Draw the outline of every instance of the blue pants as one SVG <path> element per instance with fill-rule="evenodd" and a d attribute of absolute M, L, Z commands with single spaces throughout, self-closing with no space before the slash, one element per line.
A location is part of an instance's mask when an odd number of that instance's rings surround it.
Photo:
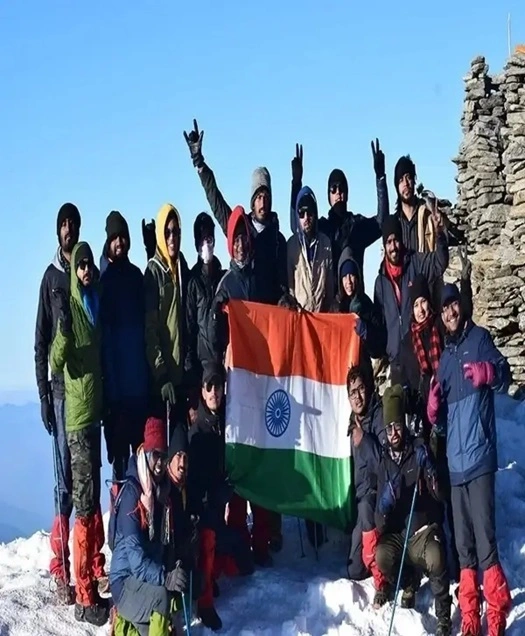
<path fill-rule="evenodd" d="M 362 497 L 357 503 L 357 516 L 356 523 L 352 532 L 350 546 L 347 563 L 347 570 L 349 579 L 359 581 L 368 578 L 370 575 L 366 567 L 363 562 L 362 556 L 363 544 L 362 537 L 363 533 L 374 529 L 375 525 L 375 520 L 374 516 L 376 500 L 375 495 Z"/>
<path fill-rule="evenodd" d="M 56 470 L 55 481 L 55 515 L 63 515 L 68 518 L 71 516 L 73 508 L 71 458 L 66 436 L 65 425 L 65 402 L 64 398 L 58 398 L 54 397 L 54 409 L 56 421 L 56 438 L 53 440 Z"/>

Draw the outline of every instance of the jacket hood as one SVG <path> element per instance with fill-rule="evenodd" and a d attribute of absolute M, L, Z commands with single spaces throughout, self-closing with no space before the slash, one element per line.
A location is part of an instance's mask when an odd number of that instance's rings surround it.
<path fill-rule="evenodd" d="M 95 265 L 92 251 L 88 243 L 80 240 L 73 248 L 71 256 L 70 281 L 71 296 L 81 304 L 82 304 L 81 285 L 76 273 L 77 267 L 76 265 L 79 251 L 81 250 L 90 254 L 94 266 L 92 287 L 97 283 L 99 276 L 99 270 Z"/>
<path fill-rule="evenodd" d="M 61 248 L 59 247 L 58 247 L 52 260 L 52 265 L 62 272 L 65 273 L 64 267 L 63 267 L 61 262 L 60 255 Z"/>
<path fill-rule="evenodd" d="M 165 203 L 160 209 L 158 213 L 155 226 L 156 240 L 156 255 L 173 273 L 176 268 L 176 264 L 172 264 L 171 260 L 169 257 L 165 235 L 165 229 L 168 219 L 171 214 L 175 215 L 179 229 L 182 230 L 181 225 L 181 219 L 178 211 L 171 203 Z M 181 244 L 179 242 L 179 253 L 177 256 L 177 261 L 179 260 Z"/>
<path fill-rule="evenodd" d="M 296 199 L 295 208 L 296 231 L 301 243 L 304 243 L 304 234 L 301 228 L 299 220 L 299 210 L 304 199 L 308 199 L 310 201 L 310 205 L 315 209 L 314 234 L 317 234 L 318 220 L 318 207 L 316 198 L 314 193 L 310 187 L 304 186 L 299 192 Z"/>
<path fill-rule="evenodd" d="M 233 210 L 228 220 L 227 231 L 227 243 L 229 255 L 233 260 L 233 253 L 234 235 L 237 224 L 241 219 L 245 225 L 248 239 L 249 249 L 248 251 L 251 252 L 251 238 L 248 218 L 243 207 L 241 206 L 236 206 Z"/>
<path fill-rule="evenodd" d="M 364 291 L 363 276 L 358 263 L 354 257 L 351 248 L 348 246 L 343 249 L 338 262 L 338 281 L 337 281 L 340 300 L 345 299 L 346 294 L 343 288 L 341 272 L 343 266 L 346 261 L 351 261 L 356 267 L 358 274 L 358 284 L 355 296 L 363 295 Z"/>

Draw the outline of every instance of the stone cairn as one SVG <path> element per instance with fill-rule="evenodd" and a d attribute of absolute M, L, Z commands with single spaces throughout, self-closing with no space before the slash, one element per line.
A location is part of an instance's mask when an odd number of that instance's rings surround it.
<path fill-rule="evenodd" d="M 465 78 L 465 96 L 462 120 L 463 139 L 456 158 L 458 199 L 456 205 L 446 212 L 466 238 L 469 256 L 473 267 L 474 317 L 477 322 L 490 330 L 498 347 L 508 359 L 513 372 L 512 394 L 525 385 L 525 54 L 516 53 L 508 61 L 501 75 L 491 77 L 484 57 L 477 57 L 472 61 L 470 71 Z M 458 280 L 460 275 L 459 257 L 452 249 L 450 266 L 446 276 L 447 280 Z"/>

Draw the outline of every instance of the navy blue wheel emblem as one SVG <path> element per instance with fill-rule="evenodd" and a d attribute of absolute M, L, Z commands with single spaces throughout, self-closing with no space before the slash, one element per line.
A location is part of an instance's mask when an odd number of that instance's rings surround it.
<path fill-rule="evenodd" d="M 282 436 L 288 427 L 290 421 L 291 411 L 290 401 L 288 395 L 284 390 L 278 389 L 271 394 L 268 399 L 265 408 L 265 421 L 268 432 L 274 437 L 278 437 Z"/>

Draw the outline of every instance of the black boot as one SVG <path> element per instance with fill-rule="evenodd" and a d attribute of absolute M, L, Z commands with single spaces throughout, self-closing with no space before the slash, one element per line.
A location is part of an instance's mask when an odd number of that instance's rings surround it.
<path fill-rule="evenodd" d="M 392 589 L 390 585 L 386 584 L 382 589 L 376 591 L 374 596 L 373 605 L 374 609 L 378 610 L 384 605 L 392 599 Z"/>
<path fill-rule="evenodd" d="M 269 553 L 263 553 L 255 551 L 253 553 L 253 560 L 256 566 L 265 568 L 273 566 L 273 559 Z"/>
<path fill-rule="evenodd" d="M 198 615 L 201 620 L 202 624 L 213 631 L 219 631 L 222 627 L 222 622 L 216 611 L 214 607 L 209 607 L 207 608 L 198 608 Z"/>
<path fill-rule="evenodd" d="M 435 634 L 438 636 L 451 636 L 452 631 L 451 620 L 451 597 L 448 596 L 440 600 L 436 599 L 435 604 L 435 610 L 438 621 Z"/>
<path fill-rule="evenodd" d="M 213 591 L 213 597 L 216 598 L 220 596 L 220 589 L 215 579 L 212 581 Z"/>
<path fill-rule="evenodd" d="M 76 602 L 75 609 L 75 619 L 80 622 L 86 622 L 99 627 L 105 625 L 109 617 L 109 609 L 100 605 L 83 606 Z"/>
<path fill-rule="evenodd" d="M 403 608 L 408 609 L 412 609 L 415 607 L 416 595 L 418 589 L 419 589 L 421 581 L 421 573 L 413 571 L 410 575 L 403 589 L 400 605 Z"/>

